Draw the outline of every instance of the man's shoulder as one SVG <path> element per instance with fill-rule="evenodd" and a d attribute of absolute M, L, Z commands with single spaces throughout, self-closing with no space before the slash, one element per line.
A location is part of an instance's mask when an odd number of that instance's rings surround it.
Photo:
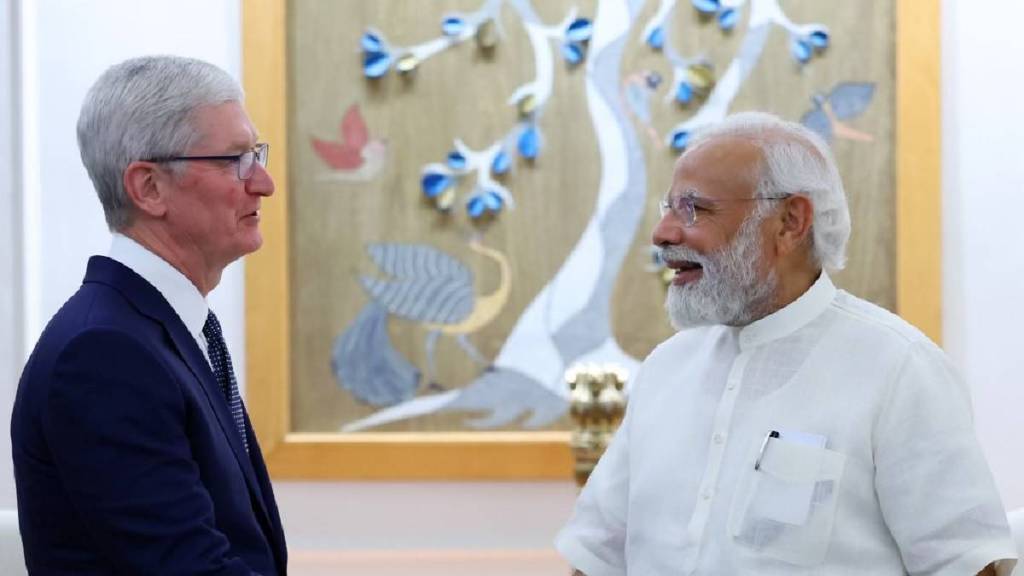
<path fill-rule="evenodd" d="M 130 333 L 138 331 L 141 323 L 145 323 L 145 318 L 121 292 L 107 285 L 98 283 L 85 283 L 65 303 L 52 318 L 42 336 L 41 341 L 49 336 L 61 336 L 72 339 L 76 334 L 96 329 L 121 329 Z"/>
<path fill-rule="evenodd" d="M 167 349 L 159 324 L 141 314 L 115 290 L 105 285 L 85 283 L 66 301 L 45 327 L 30 355 L 20 378 L 14 410 L 15 414 L 22 413 L 27 417 L 19 420 L 23 425 L 30 422 L 43 408 L 44 402 L 57 388 L 58 374 L 76 374 L 75 378 L 88 374 L 99 377 L 116 373 L 127 374 L 136 366 L 148 359 L 166 358 Z M 64 383 L 75 382 L 71 378 Z"/>
<path fill-rule="evenodd" d="M 34 348 L 26 372 L 34 364 L 51 365 L 72 343 L 87 341 L 97 338 L 107 338 L 111 335 L 119 335 L 128 340 L 139 342 L 157 342 L 161 341 L 159 324 L 143 314 L 119 291 L 103 283 L 84 283 L 63 305 L 46 325 Z M 109 357 L 95 359 L 99 361 L 109 361 L 117 355 L 118 350 L 112 350 Z"/>
<path fill-rule="evenodd" d="M 851 294 L 843 290 L 839 290 L 832 304 L 833 310 L 837 313 L 837 317 L 842 326 L 862 337 L 871 338 L 880 345 L 914 346 L 935 347 L 934 343 L 920 330 L 896 314 L 880 306 Z"/>

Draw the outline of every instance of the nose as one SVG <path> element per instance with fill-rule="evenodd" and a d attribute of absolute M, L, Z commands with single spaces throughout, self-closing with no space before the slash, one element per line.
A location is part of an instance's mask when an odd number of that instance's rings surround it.
<path fill-rule="evenodd" d="M 246 182 L 246 187 L 249 193 L 261 196 L 269 196 L 273 194 L 275 190 L 275 185 L 271 176 L 265 167 L 256 164 L 253 169 L 253 173 Z"/>
<path fill-rule="evenodd" d="M 656 224 L 652 232 L 652 243 L 656 246 L 661 246 L 678 245 L 683 243 L 685 233 L 683 224 L 679 219 L 672 211 L 668 211 Z"/>

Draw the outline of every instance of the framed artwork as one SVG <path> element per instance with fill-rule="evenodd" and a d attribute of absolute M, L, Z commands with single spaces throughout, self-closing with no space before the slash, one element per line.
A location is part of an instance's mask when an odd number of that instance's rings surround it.
<path fill-rule="evenodd" d="M 544 0 L 380 0 L 248 0 L 243 3 L 243 71 L 249 112 L 270 152 L 276 194 L 263 202 L 264 247 L 246 262 L 247 403 L 274 478 L 337 479 L 571 479 L 566 369 L 578 363 L 612 363 L 632 373 L 646 354 L 671 333 L 664 312 L 662 271 L 649 246 L 659 200 L 670 182 L 673 161 L 694 134 L 734 111 L 760 109 L 802 122 L 832 144 L 849 196 L 854 229 L 847 268 L 834 276 L 838 285 L 901 314 L 937 341 L 941 332 L 939 9 L 937 0 Z"/>

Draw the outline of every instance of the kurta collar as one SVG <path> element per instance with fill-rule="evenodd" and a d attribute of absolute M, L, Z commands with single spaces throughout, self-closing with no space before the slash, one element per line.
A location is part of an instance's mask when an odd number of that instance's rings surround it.
<path fill-rule="evenodd" d="M 828 274 L 823 270 L 816 281 L 805 293 L 783 308 L 740 329 L 739 343 L 742 352 L 766 343 L 789 335 L 806 325 L 823 313 L 833 300 L 837 291 Z"/>

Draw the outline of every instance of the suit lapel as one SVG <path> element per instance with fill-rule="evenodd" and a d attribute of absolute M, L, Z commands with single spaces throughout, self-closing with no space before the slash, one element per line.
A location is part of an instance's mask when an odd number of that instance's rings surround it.
<path fill-rule="evenodd" d="M 257 481 L 249 455 L 245 449 L 219 384 L 218 384 L 210 366 L 195 340 L 175 315 L 172 322 L 165 322 L 164 326 L 181 355 L 201 386 L 224 434 L 227 438 L 238 463 L 243 472 L 250 490 L 254 492 L 261 512 L 266 520 L 267 513 L 263 501 L 262 491 Z"/>
<path fill-rule="evenodd" d="M 210 366 L 195 340 L 177 315 L 158 290 L 133 271 L 115 260 L 100 256 L 90 258 L 85 280 L 104 283 L 114 287 L 142 313 L 161 323 L 175 346 L 178 353 L 198 381 L 221 428 L 227 439 L 250 490 L 262 521 L 270 527 L 270 518 L 261 489 L 248 454 L 245 450 L 224 396 Z"/>

